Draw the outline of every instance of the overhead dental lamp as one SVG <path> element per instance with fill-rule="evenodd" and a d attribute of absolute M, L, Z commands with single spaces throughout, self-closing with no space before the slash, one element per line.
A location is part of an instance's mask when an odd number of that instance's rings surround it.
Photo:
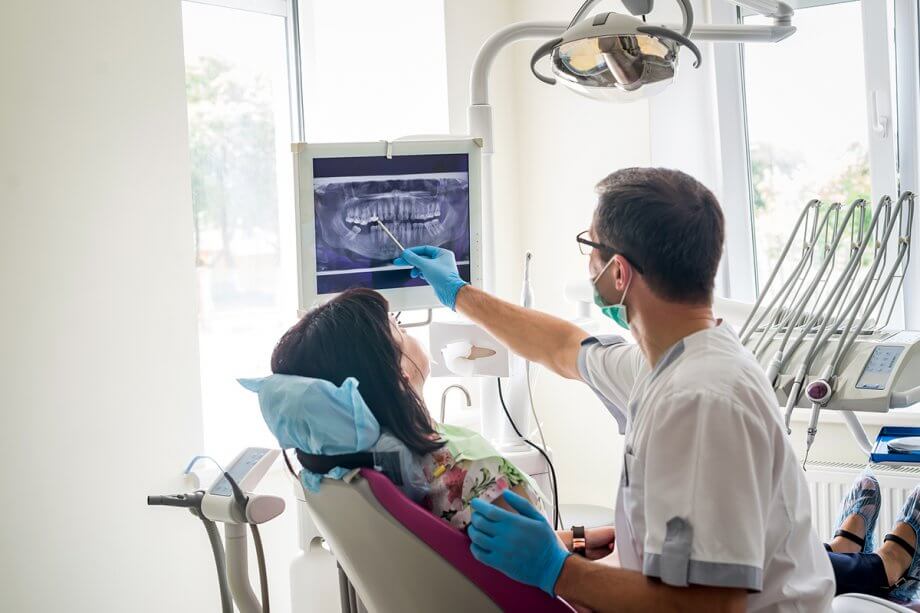
<path fill-rule="evenodd" d="M 672 82 L 676 74 L 680 50 L 686 47 L 695 57 L 694 68 L 698 68 L 702 60 L 700 50 L 690 37 L 702 40 L 740 42 L 781 40 L 796 31 L 790 24 L 792 10 L 784 4 L 765 0 L 734 0 L 735 4 L 747 6 L 774 18 L 774 26 L 751 26 L 739 25 L 694 27 L 693 11 L 690 0 L 676 0 L 682 12 L 683 20 L 679 27 L 648 24 L 645 17 L 653 10 L 654 0 L 622 0 L 631 15 L 604 11 L 588 18 L 588 12 L 600 0 L 587 0 L 578 11 L 561 36 L 548 41 L 537 49 L 531 60 L 531 70 L 538 79 L 550 85 L 560 82 L 579 94 L 596 99 L 619 101 L 627 101 L 656 94 Z M 548 55 L 551 63 L 552 77 L 537 71 L 537 62 Z"/>
<path fill-rule="evenodd" d="M 702 58 L 699 49 L 687 36 L 692 31 L 693 13 L 689 0 L 677 0 L 684 14 L 680 33 L 667 27 L 652 26 L 633 16 L 611 12 L 600 13 L 592 18 L 583 18 L 588 2 L 579 12 L 561 37 L 549 41 L 538 48 L 531 60 L 531 69 L 538 79 L 550 85 L 556 84 L 557 79 L 575 92 L 589 97 L 625 101 L 654 94 L 665 88 L 673 79 L 676 72 L 680 48 L 685 47 L 695 55 L 694 67 L 699 67 Z M 653 0 L 627 3 L 627 8 L 644 16 L 651 8 Z M 536 68 L 537 61 L 550 55 L 553 77 L 542 75 Z"/>
<path fill-rule="evenodd" d="M 694 56 L 696 68 L 703 62 L 695 42 L 774 43 L 791 36 L 797 29 L 791 24 L 794 12 L 788 4 L 775 0 L 725 0 L 771 19 L 772 24 L 695 24 L 691 0 L 676 0 L 684 18 L 679 25 L 655 24 L 648 22 L 655 0 L 621 0 L 630 15 L 612 12 L 588 15 L 601 0 L 586 0 L 570 21 L 531 21 L 512 24 L 492 34 L 483 44 L 473 62 L 470 78 L 470 105 L 468 109 L 468 135 L 482 139 L 482 211 L 483 287 L 493 292 L 495 272 L 492 197 L 492 157 L 494 151 L 492 107 L 489 95 L 489 75 L 495 59 L 502 49 L 514 42 L 527 39 L 545 39 L 531 59 L 531 70 L 543 82 L 553 85 L 559 82 L 582 95 L 599 100 L 629 101 L 658 93 L 675 79 L 681 49 L 687 48 Z M 551 64 L 551 76 L 538 71 L 537 62 L 548 56 Z"/>

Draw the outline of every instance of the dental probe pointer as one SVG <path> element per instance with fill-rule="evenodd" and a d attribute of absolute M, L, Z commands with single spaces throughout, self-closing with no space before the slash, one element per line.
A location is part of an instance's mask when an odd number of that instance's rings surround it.
<path fill-rule="evenodd" d="M 399 248 L 401 254 L 405 249 L 405 248 L 384 224 L 378 217 L 374 216 L 370 221 L 376 222 L 380 227 L 395 244 Z"/>

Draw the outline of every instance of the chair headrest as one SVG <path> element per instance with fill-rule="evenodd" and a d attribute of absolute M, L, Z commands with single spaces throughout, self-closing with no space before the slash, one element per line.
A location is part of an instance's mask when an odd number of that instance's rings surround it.
<path fill-rule="evenodd" d="M 429 493 L 429 487 L 419 459 L 403 443 L 381 427 L 358 390 L 358 381 L 350 376 L 339 387 L 326 380 L 290 375 L 275 374 L 264 378 L 238 380 L 243 387 L 257 393 L 263 418 L 282 448 L 296 448 L 305 470 L 300 471 L 300 480 L 307 490 L 318 493 L 323 476 L 340 480 L 356 467 L 372 467 L 383 472 L 413 500 L 419 501 Z"/>
<path fill-rule="evenodd" d="M 282 448 L 295 448 L 314 455 L 335 455 L 367 451 L 377 442 L 381 434 L 380 426 L 358 391 L 358 380 L 348 377 L 340 387 L 326 380 L 290 375 L 274 374 L 263 378 L 238 380 L 243 387 L 258 394 L 260 407 L 264 421 Z M 309 491 L 318 491 L 322 475 L 302 470 L 301 479 Z M 341 479 L 349 470 L 344 468 L 333 468 L 326 476 Z"/>

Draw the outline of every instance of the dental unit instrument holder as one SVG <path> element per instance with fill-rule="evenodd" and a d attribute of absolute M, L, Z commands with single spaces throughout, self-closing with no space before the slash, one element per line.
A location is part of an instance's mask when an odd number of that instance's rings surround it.
<path fill-rule="evenodd" d="M 268 585 L 263 547 L 257 525 L 267 522 L 281 514 L 286 506 L 283 498 L 250 493 L 264 476 L 281 452 L 277 449 L 247 448 L 240 453 L 209 489 L 174 495 L 154 495 L 146 497 L 149 506 L 168 506 L 186 508 L 203 522 L 210 542 L 216 565 L 221 599 L 222 613 L 234 613 L 234 602 L 241 613 L 269 613 Z M 248 548 L 246 530 L 247 524 L 253 534 L 258 560 L 261 589 L 261 603 L 253 591 L 249 579 Z M 217 522 L 224 523 L 225 546 L 221 544 Z"/>
<path fill-rule="evenodd" d="M 910 263 L 910 248 L 915 195 L 906 191 L 893 206 L 891 197 L 880 198 L 867 228 L 865 224 L 866 201 L 857 200 L 848 207 L 825 242 L 826 254 L 821 268 L 800 275 L 813 235 L 806 234 L 801 260 L 794 265 L 787 281 L 775 292 L 770 292 L 803 225 L 802 219 L 818 211 L 812 201 L 806 206 L 758 299 L 750 311 L 739 336 L 747 346 L 762 348 L 756 355 L 768 373 L 780 404 L 786 407 L 787 429 L 794 407 L 811 409 L 806 432 L 805 462 L 816 436 L 821 412 L 828 409 L 839 411 L 862 452 L 874 455 L 872 445 L 854 411 L 884 412 L 920 403 L 920 332 L 887 329 Z M 828 258 L 836 258 L 838 249 L 846 263 L 836 276 L 825 273 Z M 808 288 L 791 309 L 775 299 L 779 295 L 799 294 L 804 287 Z M 840 237 L 850 228 L 848 255 Z M 773 298 L 765 309 L 760 308 L 769 295 Z"/>

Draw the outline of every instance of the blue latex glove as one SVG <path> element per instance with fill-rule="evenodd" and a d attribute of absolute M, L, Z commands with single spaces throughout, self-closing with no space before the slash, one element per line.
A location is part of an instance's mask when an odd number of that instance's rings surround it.
<path fill-rule="evenodd" d="M 503 493 L 505 501 L 519 513 L 513 513 L 478 499 L 472 501 L 473 512 L 468 534 L 472 541 L 471 550 L 476 559 L 499 570 L 517 581 L 538 587 L 554 597 L 554 587 L 565 561 L 571 553 L 566 550 L 543 515 L 524 498 L 506 489 Z"/>
<path fill-rule="evenodd" d="M 427 281 L 434 290 L 437 297 L 443 305 L 453 310 L 455 309 L 456 296 L 460 288 L 468 284 L 460 277 L 456 263 L 454 253 L 448 250 L 431 246 L 417 246 L 406 249 L 394 262 L 395 265 L 402 266 L 410 265 L 415 267 L 411 272 L 412 278 L 421 278 Z"/>

